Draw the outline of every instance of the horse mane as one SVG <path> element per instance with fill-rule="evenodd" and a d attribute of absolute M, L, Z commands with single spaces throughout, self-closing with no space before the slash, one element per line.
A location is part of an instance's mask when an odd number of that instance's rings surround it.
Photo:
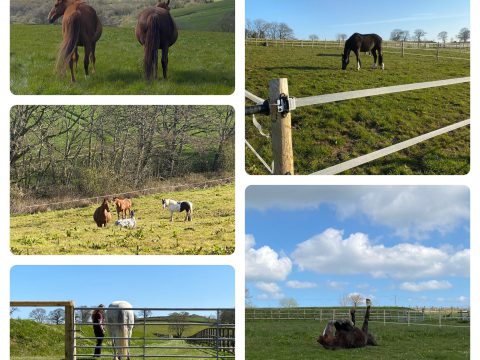
<path fill-rule="evenodd" d="M 162 9 L 170 10 L 169 3 L 170 5 L 170 0 L 166 0 L 168 1 L 166 3 L 162 1 L 158 1 L 157 5 L 155 6 L 157 7 L 164 8 Z"/>

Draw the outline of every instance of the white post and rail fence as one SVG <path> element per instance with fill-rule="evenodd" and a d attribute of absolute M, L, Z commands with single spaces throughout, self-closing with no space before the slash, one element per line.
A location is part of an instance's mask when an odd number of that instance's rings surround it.
<path fill-rule="evenodd" d="M 273 160 L 272 168 L 268 166 L 266 161 L 258 154 L 249 142 L 245 140 L 247 146 L 262 163 L 271 174 L 278 175 L 294 175 L 294 160 L 291 121 L 292 113 L 296 108 L 330 103 L 368 97 L 392 94 L 441 87 L 470 82 L 470 77 L 464 77 L 450 79 L 408 84 L 345 92 L 298 98 L 289 97 L 288 82 L 287 78 L 274 79 L 269 82 L 269 99 L 265 100 L 245 90 L 245 97 L 257 105 L 247 106 L 245 110 L 245 115 L 260 113 L 269 114 L 271 121 L 271 137 Z M 394 153 L 433 138 L 466 126 L 470 125 L 470 118 L 456 123 L 390 146 L 331 167 L 314 172 L 310 175 L 335 175 Z"/>

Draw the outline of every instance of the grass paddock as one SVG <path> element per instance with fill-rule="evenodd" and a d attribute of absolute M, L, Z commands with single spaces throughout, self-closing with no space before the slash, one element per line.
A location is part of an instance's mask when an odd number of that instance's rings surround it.
<path fill-rule="evenodd" d="M 462 328 L 425 326 L 398 324 L 386 324 L 373 322 L 369 323 L 369 330 L 377 339 L 379 346 L 354 349 L 326 350 L 315 341 L 326 326 L 326 321 L 302 320 L 267 320 L 246 320 L 246 359 L 251 360 L 328 359 L 356 359 L 360 360 L 381 359 L 387 360 L 396 359 L 438 359 L 443 360 L 470 359 L 470 328 Z"/>

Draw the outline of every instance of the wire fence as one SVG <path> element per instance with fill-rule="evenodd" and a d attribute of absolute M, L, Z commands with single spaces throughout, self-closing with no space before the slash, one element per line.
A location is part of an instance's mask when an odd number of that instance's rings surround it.
<path fill-rule="evenodd" d="M 27 205 L 23 204 L 16 204 L 15 206 L 11 206 L 11 214 L 17 214 L 39 212 L 47 211 L 64 208 L 70 205 L 70 207 L 84 207 L 94 204 L 98 204 L 102 202 L 104 198 L 123 197 L 136 197 L 149 195 L 161 192 L 173 192 L 185 190 L 190 190 L 203 189 L 215 186 L 229 184 L 234 182 L 235 178 L 234 176 L 225 178 L 205 180 L 204 181 L 192 184 L 176 184 L 152 187 L 120 193 L 100 195 L 86 198 L 68 199 L 68 200 L 34 204 Z"/>

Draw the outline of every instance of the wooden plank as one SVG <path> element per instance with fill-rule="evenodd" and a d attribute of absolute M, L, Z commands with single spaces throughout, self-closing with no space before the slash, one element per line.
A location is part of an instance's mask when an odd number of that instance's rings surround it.
<path fill-rule="evenodd" d="M 296 101 L 297 108 L 307 106 L 322 104 L 367 97 L 389 94 L 404 92 L 408 91 L 439 87 L 470 82 L 470 77 L 462 77 L 464 78 L 459 78 L 444 80 L 425 82 L 392 86 L 361 90 L 330 94 L 315 96 L 301 98 L 297 98 Z"/>
<path fill-rule="evenodd" d="M 69 306 L 73 304 L 73 301 L 11 301 L 10 304 L 11 307 L 62 307 Z"/>
<path fill-rule="evenodd" d="M 371 153 L 322 170 L 311 174 L 312 175 L 335 175 L 364 164 L 378 159 L 402 150 L 412 146 L 440 135 L 442 135 L 470 124 L 470 119 L 468 119 L 446 127 L 431 132 L 408 140 L 388 147 Z"/>

